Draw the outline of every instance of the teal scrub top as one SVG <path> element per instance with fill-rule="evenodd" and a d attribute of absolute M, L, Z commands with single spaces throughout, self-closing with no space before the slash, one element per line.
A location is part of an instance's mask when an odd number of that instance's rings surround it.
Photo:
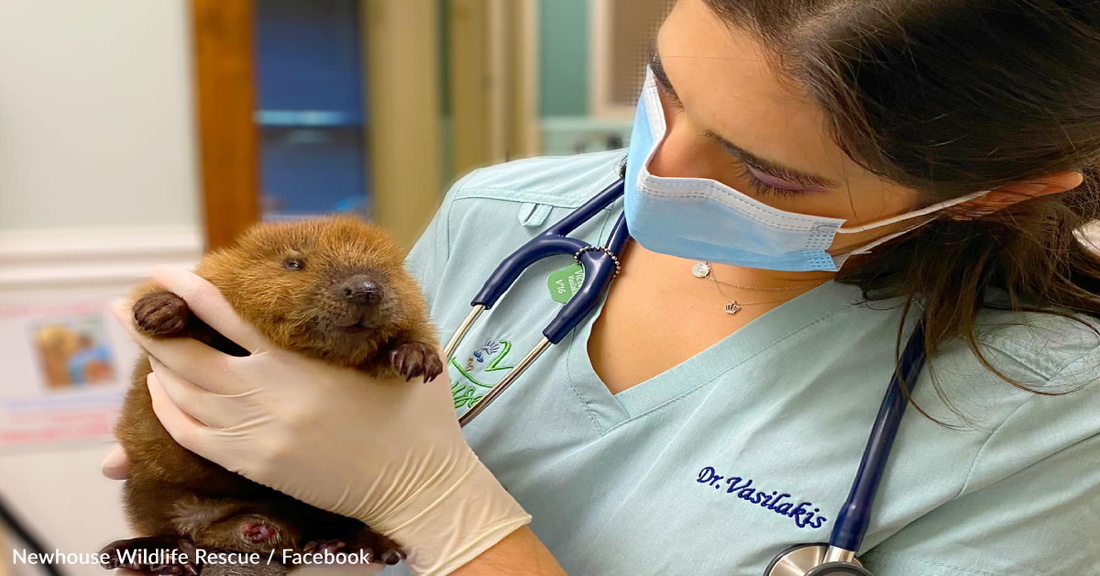
<path fill-rule="evenodd" d="M 901 311 L 897 301 L 864 302 L 858 288 L 829 282 L 774 309 L 684 363 L 615 395 L 594 372 L 586 346 L 597 311 L 538 362 L 463 432 L 475 452 L 533 518 L 530 527 L 571 576 L 669 574 L 760 576 L 775 555 L 794 544 L 827 541 L 849 489 L 892 372 Z M 1046 315 L 991 312 L 982 315 L 981 346 L 994 365 L 1008 375 L 1054 396 L 1034 394 L 1010 386 L 982 366 L 963 341 L 946 345 L 923 372 L 914 399 L 945 427 L 910 409 L 902 424 L 860 556 L 877 576 L 1100 576 L 1100 339 L 1087 325 Z M 422 283 L 441 337 L 445 341 L 468 314 L 470 300 L 503 258 L 615 180 L 622 151 L 569 157 L 530 159 L 476 171 L 454 185 L 430 227 L 410 255 L 407 264 Z M 464 412 L 537 343 L 571 281 L 568 256 L 536 263 L 467 336 L 448 365 L 457 414 Z M 582 227 L 576 235 L 593 244 L 603 243 L 622 209 L 621 200 Z M 932 377 L 964 416 L 953 414 L 937 396 Z M 406 574 L 400 565 L 383 574 Z"/>

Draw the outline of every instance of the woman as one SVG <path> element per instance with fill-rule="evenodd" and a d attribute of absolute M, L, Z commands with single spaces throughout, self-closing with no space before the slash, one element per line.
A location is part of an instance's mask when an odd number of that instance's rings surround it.
<path fill-rule="evenodd" d="M 559 309 L 547 288 L 569 273 L 558 260 L 534 266 L 449 359 L 449 385 L 389 386 L 268 348 L 206 284 L 187 274 L 163 271 L 157 277 L 224 333 L 256 354 L 233 360 L 183 343 L 139 341 L 162 361 L 150 383 L 158 415 L 177 441 L 212 460 L 312 504 L 362 519 L 410 548 L 409 571 L 421 574 L 761 574 L 774 556 L 793 543 L 827 540 L 903 342 L 918 318 L 925 317 L 930 364 L 913 388 L 914 411 L 904 420 L 860 557 L 878 575 L 1100 574 L 1100 416 L 1097 260 L 1074 234 L 1097 215 L 1096 163 L 1100 150 L 1100 4 L 1067 0 L 679 0 L 660 32 L 627 170 L 626 212 L 634 236 L 623 258 L 623 271 L 603 306 L 463 432 L 455 425 L 450 403 L 463 410 L 504 374 Z M 455 330 L 481 282 L 505 255 L 618 177 L 622 153 L 524 161 L 476 172 L 457 184 L 408 261 L 423 283 L 442 334 Z M 785 223 L 802 219 L 846 227 L 817 251 L 775 257 Z M 581 229 L 580 238 L 599 244 L 623 207 L 617 204 Z M 690 195 L 661 194 L 662 176 L 711 179 Z"/>

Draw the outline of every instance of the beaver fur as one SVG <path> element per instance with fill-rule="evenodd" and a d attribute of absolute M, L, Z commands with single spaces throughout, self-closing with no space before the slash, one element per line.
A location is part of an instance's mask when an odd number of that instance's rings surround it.
<path fill-rule="evenodd" d="M 421 290 L 404 268 L 403 255 L 396 243 L 379 228 L 345 216 L 283 224 L 257 224 L 231 247 L 207 255 L 195 272 L 218 287 L 237 313 L 278 346 L 335 364 L 359 369 L 373 376 L 434 379 L 443 369 Z M 154 414 L 145 380 L 151 371 L 147 354 L 138 361 L 115 433 L 133 465 L 124 489 L 125 512 L 137 538 L 115 542 L 104 549 L 111 557 L 105 568 L 126 568 L 166 575 L 197 574 L 202 567 L 195 562 L 195 549 L 259 552 L 265 560 L 271 550 L 316 551 L 369 551 L 379 561 L 394 564 L 403 557 L 397 544 L 374 532 L 359 521 L 318 509 L 224 469 L 182 447 L 169 436 Z M 134 321 L 143 332 L 157 338 L 191 337 L 236 357 L 248 353 L 192 315 L 184 299 L 149 283 L 135 293 Z M 184 561 L 125 562 L 121 553 L 126 550 L 190 552 Z"/>

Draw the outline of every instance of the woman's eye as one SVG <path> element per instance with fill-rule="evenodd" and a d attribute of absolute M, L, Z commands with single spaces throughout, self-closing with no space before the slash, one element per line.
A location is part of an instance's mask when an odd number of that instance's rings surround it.
<path fill-rule="evenodd" d="M 758 172 L 743 162 L 735 162 L 741 173 L 742 178 L 746 179 L 757 194 L 764 196 L 798 196 L 806 193 L 807 190 L 799 188 L 788 188 L 784 186 L 771 183 L 766 176 L 762 177 Z"/>
<path fill-rule="evenodd" d="M 289 258 L 284 261 L 284 269 L 295 271 L 299 271 L 304 269 L 304 260 L 297 258 Z"/>

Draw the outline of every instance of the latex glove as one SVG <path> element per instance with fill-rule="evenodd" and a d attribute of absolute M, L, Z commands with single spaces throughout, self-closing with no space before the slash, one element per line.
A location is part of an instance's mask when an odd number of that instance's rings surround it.
<path fill-rule="evenodd" d="M 116 480 L 126 480 L 128 476 L 130 468 L 130 462 L 121 445 L 116 443 L 112 448 L 101 464 L 101 471 L 103 475 L 109 479 Z"/>
<path fill-rule="evenodd" d="M 122 481 L 127 479 L 130 468 L 130 461 L 121 445 L 116 443 L 112 447 L 102 463 L 101 468 L 103 475 L 109 479 Z M 345 572 L 349 574 L 377 574 L 383 571 L 387 566 L 379 562 L 374 562 L 367 564 L 335 565 L 325 566 L 326 571 L 335 571 L 335 573 Z M 124 569 L 119 569 L 114 572 L 120 576 L 148 576 L 148 574 Z M 307 572 L 296 570 L 295 574 L 308 576 Z M 149 376 L 155 379 L 155 375 Z"/>
<path fill-rule="evenodd" d="M 153 279 L 185 300 L 200 319 L 250 352 L 250 357 L 230 357 L 191 339 L 149 339 L 134 328 L 130 302 L 115 303 L 114 312 L 136 341 L 150 353 L 155 377 L 148 380 L 154 411 L 172 437 L 186 448 L 230 470 L 317 507 L 360 520 L 403 546 L 408 553 L 405 565 L 415 574 L 434 575 L 452 572 L 531 520 L 476 456 L 461 435 L 446 374 L 430 383 L 378 380 L 354 370 L 334 366 L 274 347 L 268 340 L 240 318 L 212 284 L 183 270 L 158 268 Z"/>

